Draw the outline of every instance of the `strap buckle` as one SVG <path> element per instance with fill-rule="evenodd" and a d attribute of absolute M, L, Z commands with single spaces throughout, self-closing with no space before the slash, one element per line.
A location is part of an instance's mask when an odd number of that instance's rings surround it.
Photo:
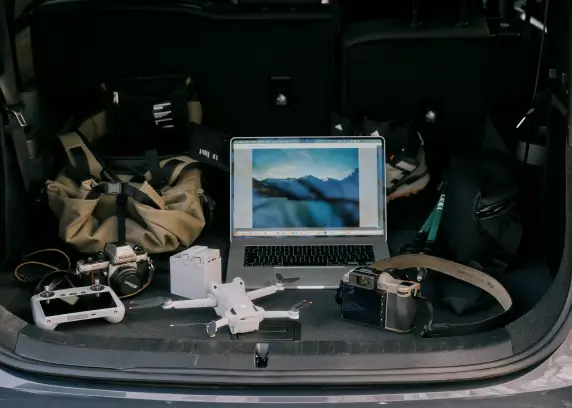
<path fill-rule="evenodd" d="M 22 102 L 18 102 L 20 103 L 9 105 L 5 105 L 5 110 L 10 113 L 14 115 L 18 122 L 19 126 L 23 128 L 27 126 L 27 122 L 23 113 L 24 111 L 25 106 Z"/>
<path fill-rule="evenodd" d="M 113 195 L 117 196 L 121 195 L 124 191 L 124 183 L 122 182 L 109 182 L 105 184 L 106 195 Z"/>

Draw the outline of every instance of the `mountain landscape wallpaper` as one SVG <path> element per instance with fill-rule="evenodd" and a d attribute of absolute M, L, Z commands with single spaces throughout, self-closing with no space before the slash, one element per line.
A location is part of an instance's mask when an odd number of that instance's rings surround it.
<path fill-rule="evenodd" d="M 358 149 L 346 148 L 337 149 L 319 148 L 310 149 L 253 149 L 252 154 L 253 194 L 253 228 L 346 228 L 359 226 L 359 190 Z"/>

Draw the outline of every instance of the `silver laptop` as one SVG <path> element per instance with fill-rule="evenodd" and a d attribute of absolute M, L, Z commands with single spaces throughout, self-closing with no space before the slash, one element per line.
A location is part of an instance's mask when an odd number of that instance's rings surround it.
<path fill-rule="evenodd" d="M 284 278 L 300 278 L 286 284 L 286 288 L 309 289 L 337 289 L 343 274 L 352 268 L 389 257 L 386 235 L 385 165 L 384 140 L 380 137 L 347 138 L 327 137 L 285 138 L 236 138 L 231 141 L 231 242 L 226 282 L 240 276 L 250 290 L 275 284 L 277 273 Z"/>

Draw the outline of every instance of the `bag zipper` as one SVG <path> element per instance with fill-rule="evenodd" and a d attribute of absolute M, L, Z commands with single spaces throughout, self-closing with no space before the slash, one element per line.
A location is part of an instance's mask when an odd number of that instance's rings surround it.
<path fill-rule="evenodd" d="M 502 201 L 497 203 L 490 205 L 475 212 L 475 216 L 479 218 L 487 218 L 498 214 L 508 209 L 515 203 L 515 199 L 510 199 Z"/>

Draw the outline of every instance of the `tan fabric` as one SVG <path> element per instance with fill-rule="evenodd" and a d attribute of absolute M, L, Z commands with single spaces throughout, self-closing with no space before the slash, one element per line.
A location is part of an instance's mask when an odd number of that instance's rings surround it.
<path fill-rule="evenodd" d="M 188 113 L 190 121 L 197 124 L 201 124 L 202 122 L 202 106 L 200 102 L 198 101 L 192 101 L 188 102 Z"/>
<path fill-rule="evenodd" d="M 157 192 L 146 180 L 143 184 L 129 181 L 130 177 L 126 175 L 118 175 L 121 179 L 134 186 L 151 198 L 156 204 L 158 208 L 143 204 L 129 197 L 127 205 L 126 236 L 128 243 L 142 245 L 150 254 L 176 251 L 180 246 L 189 247 L 205 227 L 200 169 L 183 167 L 196 161 L 186 156 L 181 156 L 160 161 L 161 168 L 173 159 L 184 162 L 177 166 L 166 186 Z M 98 177 L 85 181 L 80 185 L 68 177 L 64 168 L 55 179 L 47 182 L 47 193 L 50 207 L 59 219 L 59 235 L 66 242 L 81 252 L 87 253 L 102 250 L 105 244 L 117 240 L 116 197 L 103 195 L 95 199 L 86 199 L 87 195 L 102 179 Z M 90 167 L 97 175 L 101 174 L 101 167 L 76 133 L 72 133 L 59 137 L 67 151 L 73 146 L 81 146 L 87 156 Z M 95 141 L 104 134 L 103 118 L 101 114 L 88 120 L 80 126 L 83 135 L 91 142 Z M 146 173 L 145 178 L 151 180 L 150 174 Z"/>
<path fill-rule="evenodd" d="M 101 178 L 102 167 L 90 150 L 86 147 L 79 135 L 76 133 L 71 133 L 64 135 L 60 136 L 60 140 L 68 157 L 68 158 L 73 165 L 76 165 L 74 156 L 72 155 L 71 150 L 79 146 L 83 151 L 87 158 L 88 164 L 90 169 L 90 173 L 97 177 L 98 179 Z"/>

